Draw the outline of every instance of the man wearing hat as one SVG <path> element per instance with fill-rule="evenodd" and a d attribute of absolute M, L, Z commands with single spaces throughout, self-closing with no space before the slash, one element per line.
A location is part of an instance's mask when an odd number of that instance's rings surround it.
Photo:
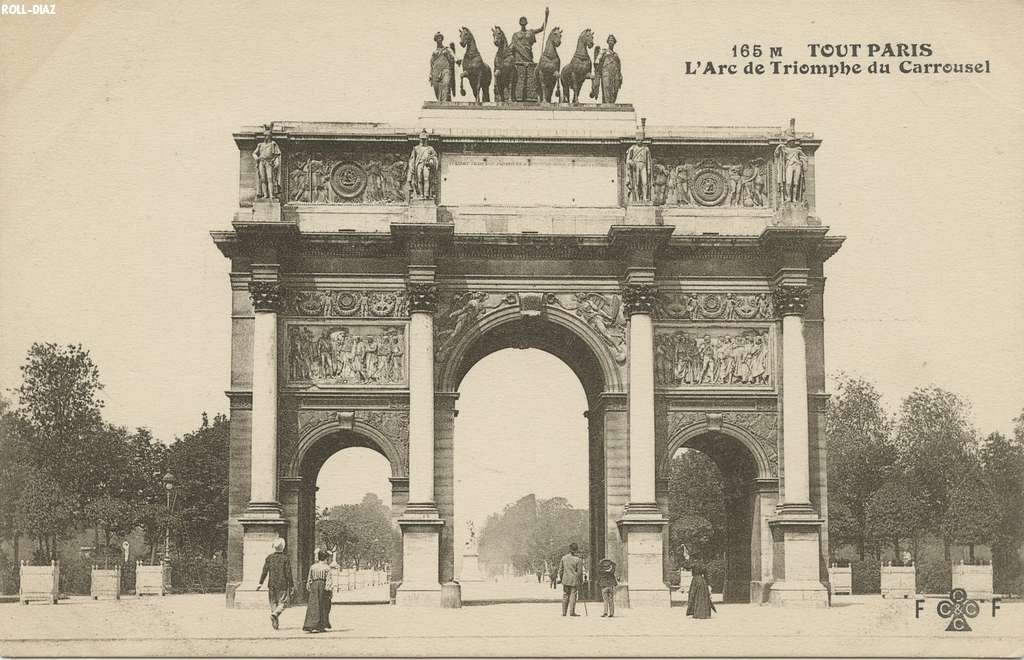
<path fill-rule="evenodd" d="M 560 559 L 559 580 L 563 584 L 562 616 L 566 616 L 567 612 L 573 617 L 579 616 L 575 611 L 575 606 L 577 601 L 579 589 L 583 581 L 583 560 L 579 556 L 579 549 L 577 543 L 570 543 L 569 552 Z"/>
<path fill-rule="evenodd" d="M 615 609 L 614 601 L 616 588 L 618 583 L 615 573 L 616 564 L 611 559 L 605 558 L 600 560 L 598 567 L 598 585 L 601 591 L 604 607 L 604 612 L 601 617 L 614 617 Z"/>
<path fill-rule="evenodd" d="M 268 555 L 265 561 L 257 589 L 258 591 L 263 585 L 264 581 L 268 579 L 268 594 L 271 611 L 270 618 L 274 629 L 279 629 L 279 616 L 287 606 L 293 587 L 293 578 L 289 560 L 285 554 L 285 541 L 282 537 L 273 542 L 274 553 Z"/>

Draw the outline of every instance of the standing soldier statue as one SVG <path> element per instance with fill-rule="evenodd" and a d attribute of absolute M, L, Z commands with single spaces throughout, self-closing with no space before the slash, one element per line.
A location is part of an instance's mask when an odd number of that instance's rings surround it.
<path fill-rule="evenodd" d="M 277 144 L 271 137 L 271 126 L 266 124 L 264 132 L 264 141 L 258 144 L 253 153 L 253 157 L 256 162 L 257 178 L 257 199 L 272 199 L 276 197 L 280 189 L 280 174 L 281 152 Z"/>
<path fill-rule="evenodd" d="M 651 189 L 652 157 L 643 129 L 636 134 L 635 143 L 628 148 L 626 155 L 626 161 L 630 202 L 651 204 Z"/>
<path fill-rule="evenodd" d="M 777 185 L 780 193 L 778 202 L 797 203 L 803 202 L 805 183 L 805 177 L 808 164 L 807 158 L 802 150 L 801 141 L 798 137 L 795 130 L 795 119 L 790 118 L 790 127 L 784 134 L 775 151 L 775 169 Z"/>
<path fill-rule="evenodd" d="M 524 16 L 519 19 L 520 30 L 512 35 L 509 46 L 513 54 L 514 61 L 512 83 L 512 101 L 536 100 L 531 98 L 529 92 L 534 73 L 534 67 L 533 46 L 536 42 L 536 35 L 545 31 L 549 15 L 549 8 L 545 7 L 545 20 L 539 29 L 528 29 L 528 19 Z"/>
<path fill-rule="evenodd" d="M 599 47 L 595 47 L 595 73 L 592 84 L 590 97 L 597 98 L 599 89 L 602 103 L 616 103 L 618 93 L 623 81 L 620 56 L 613 50 L 618 39 L 611 33 L 607 39 L 607 49 L 598 55 Z"/>
<path fill-rule="evenodd" d="M 437 153 L 434 148 L 426 143 L 428 135 L 425 130 L 419 134 L 420 143 L 413 148 L 408 165 L 407 182 L 409 186 L 411 199 L 433 199 L 433 187 L 439 162 Z"/>
<path fill-rule="evenodd" d="M 436 47 L 431 56 L 428 80 L 434 90 L 436 101 L 451 101 L 455 90 L 455 79 L 454 75 L 455 59 L 453 51 L 444 46 L 444 36 L 438 31 L 434 36 Z"/>

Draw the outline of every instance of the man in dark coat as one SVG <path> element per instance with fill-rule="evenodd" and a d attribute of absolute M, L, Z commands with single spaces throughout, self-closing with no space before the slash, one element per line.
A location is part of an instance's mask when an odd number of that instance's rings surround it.
<path fill-rule="evenodd" d="M 577 601 L 579 589 L 583 582 L 583 560 L 578 555 L 578 546 L 575 542 L 569 545 L 569 552 L 561 558 L 559 569 L 559 580 L 563 586 L 562 609 L 562 616 L 566 616 L 567 610 L 571 616 L 579 616 L 575 611 L 575 606 Z"/>
<path fill-rule="evenodd" d="M 263 586 L 264 581 L 268 579 L 268 594 L 271 611 L 270 618 L 274 629 L 279 629 L 279 616 L 287 606 L 293 589 L 293 578 L 289 560 L 285 554 L 285 541 L 282 537 L 273 542 L 274 553 L 266 557 L 257 590 Z"/>

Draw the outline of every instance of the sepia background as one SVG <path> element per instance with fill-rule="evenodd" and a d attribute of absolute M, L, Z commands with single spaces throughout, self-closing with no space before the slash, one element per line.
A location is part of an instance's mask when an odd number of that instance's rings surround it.
<path fill-rule="evenodd" d="M 131 426 L 144 425 L 166 441 L 195 427 L 200 411 L 226 411 L 229 355 L 229 265 L 210 241 L 208 230 L 228 228 L 237 203 L 238 165 L 232 130 L 273 120 L 382 121 L 413 127 L 421 103 L 432 96 L 426 77 L 435 30 L 453 42 L 463 24 L 477 35 L 485 61 L 491 62 L 490 26 L 512 30 L 522 13 L 538 28 L 543 18 L 543 2 L 500 3 L 230 2 L 131 3 L 57 1 L 57 16 L 0 16 L 0 388 L 14 387 L 31 341 L 82 342 L 101 369 L 109 420 Z M 576 33 L 590 26 L 599 45 L 614 32 L 626 79 L 619 98 L 655 125 L 785 125 L 790 117 L 825 141 L 816 155 L 816 209 L 824 224 L 849 240 L 826 266 L 826 370 L 861 375 L 877 383 L 891 409 L 916 386 L 933 383 L 969 398 L 979 431 L 1010 431 L 1024 392 L 1024 159 L 1024 63 L 1017 31 L 1024 13 L 1020 2 L 824 3 L 588 2 L 553 3 L 549 25 L 564 29 L 563 64 L 569 58 Z M 579 383 L 558 359 L 533 351 L 511 351 L 485 358 L 467 377 L 460 402 L 457 515 L 477 521 L 523 494 L 524 478 L 538 496 L 565 495 L 577 506 L 586 506 L 584 397 Z M 930 42 L 933 62 L 992 62 L 990 75 L 812 77 L 808 76 L 684 76 L 684 60 L 730 62 L 733 43 L 783 47 L 783 61 L 811 62 L 806 43 Z M 388 492 L 384 472 L 371 469 L 374 456 L 357 454 L 338 470 L 345 487 L 333 495 L 321 482 L 321 496 L 354 502 L 364 491 Z"/>

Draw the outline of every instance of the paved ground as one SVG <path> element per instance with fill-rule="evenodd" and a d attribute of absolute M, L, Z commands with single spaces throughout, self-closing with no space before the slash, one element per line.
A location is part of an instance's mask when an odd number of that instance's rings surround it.
<path fill-rule="evenodd" d="M 267 612 L 225 609 L 222 595 L 180 595 L 98 602 L 82 597 L 51 605 L 0 604 L 0 655 L 234 656 L 469 655 L 536 655 L 577 657 L 584 655 L 647 656 L 685 655 L 690 656 L 822 656 L 826 655 L 979 657 L 1024 655 L 1024 602 L 1005 602 L 994 619 L 989 604 L 983 602 L 980 617 L 970 620 L 973 632 L 944 632 L 946 622 L 935 614 L 936 600 L 928 600 L 921 619 L 914 619 L 914 601 L 885 601 L 878 597 L 839 597 L 831 609 L 800 610 L 751 605 L 718 605 L 718 615 L 702 622 L 686 618 L 681 607 L 658 610 L 626 610 L 614 619 L 599 618 L 600 604 L 589 603 L 589 617 L 562 618 L 556 603 L 519 603 L 468 606 L 458 610 L 404 609 L 383 605 L 335 605 L 332 615 L 335 631 L 315 636 L 301 631 L 303 608 L 291 608 L 283 614 L 281 630 L 272 630 Z"/>

